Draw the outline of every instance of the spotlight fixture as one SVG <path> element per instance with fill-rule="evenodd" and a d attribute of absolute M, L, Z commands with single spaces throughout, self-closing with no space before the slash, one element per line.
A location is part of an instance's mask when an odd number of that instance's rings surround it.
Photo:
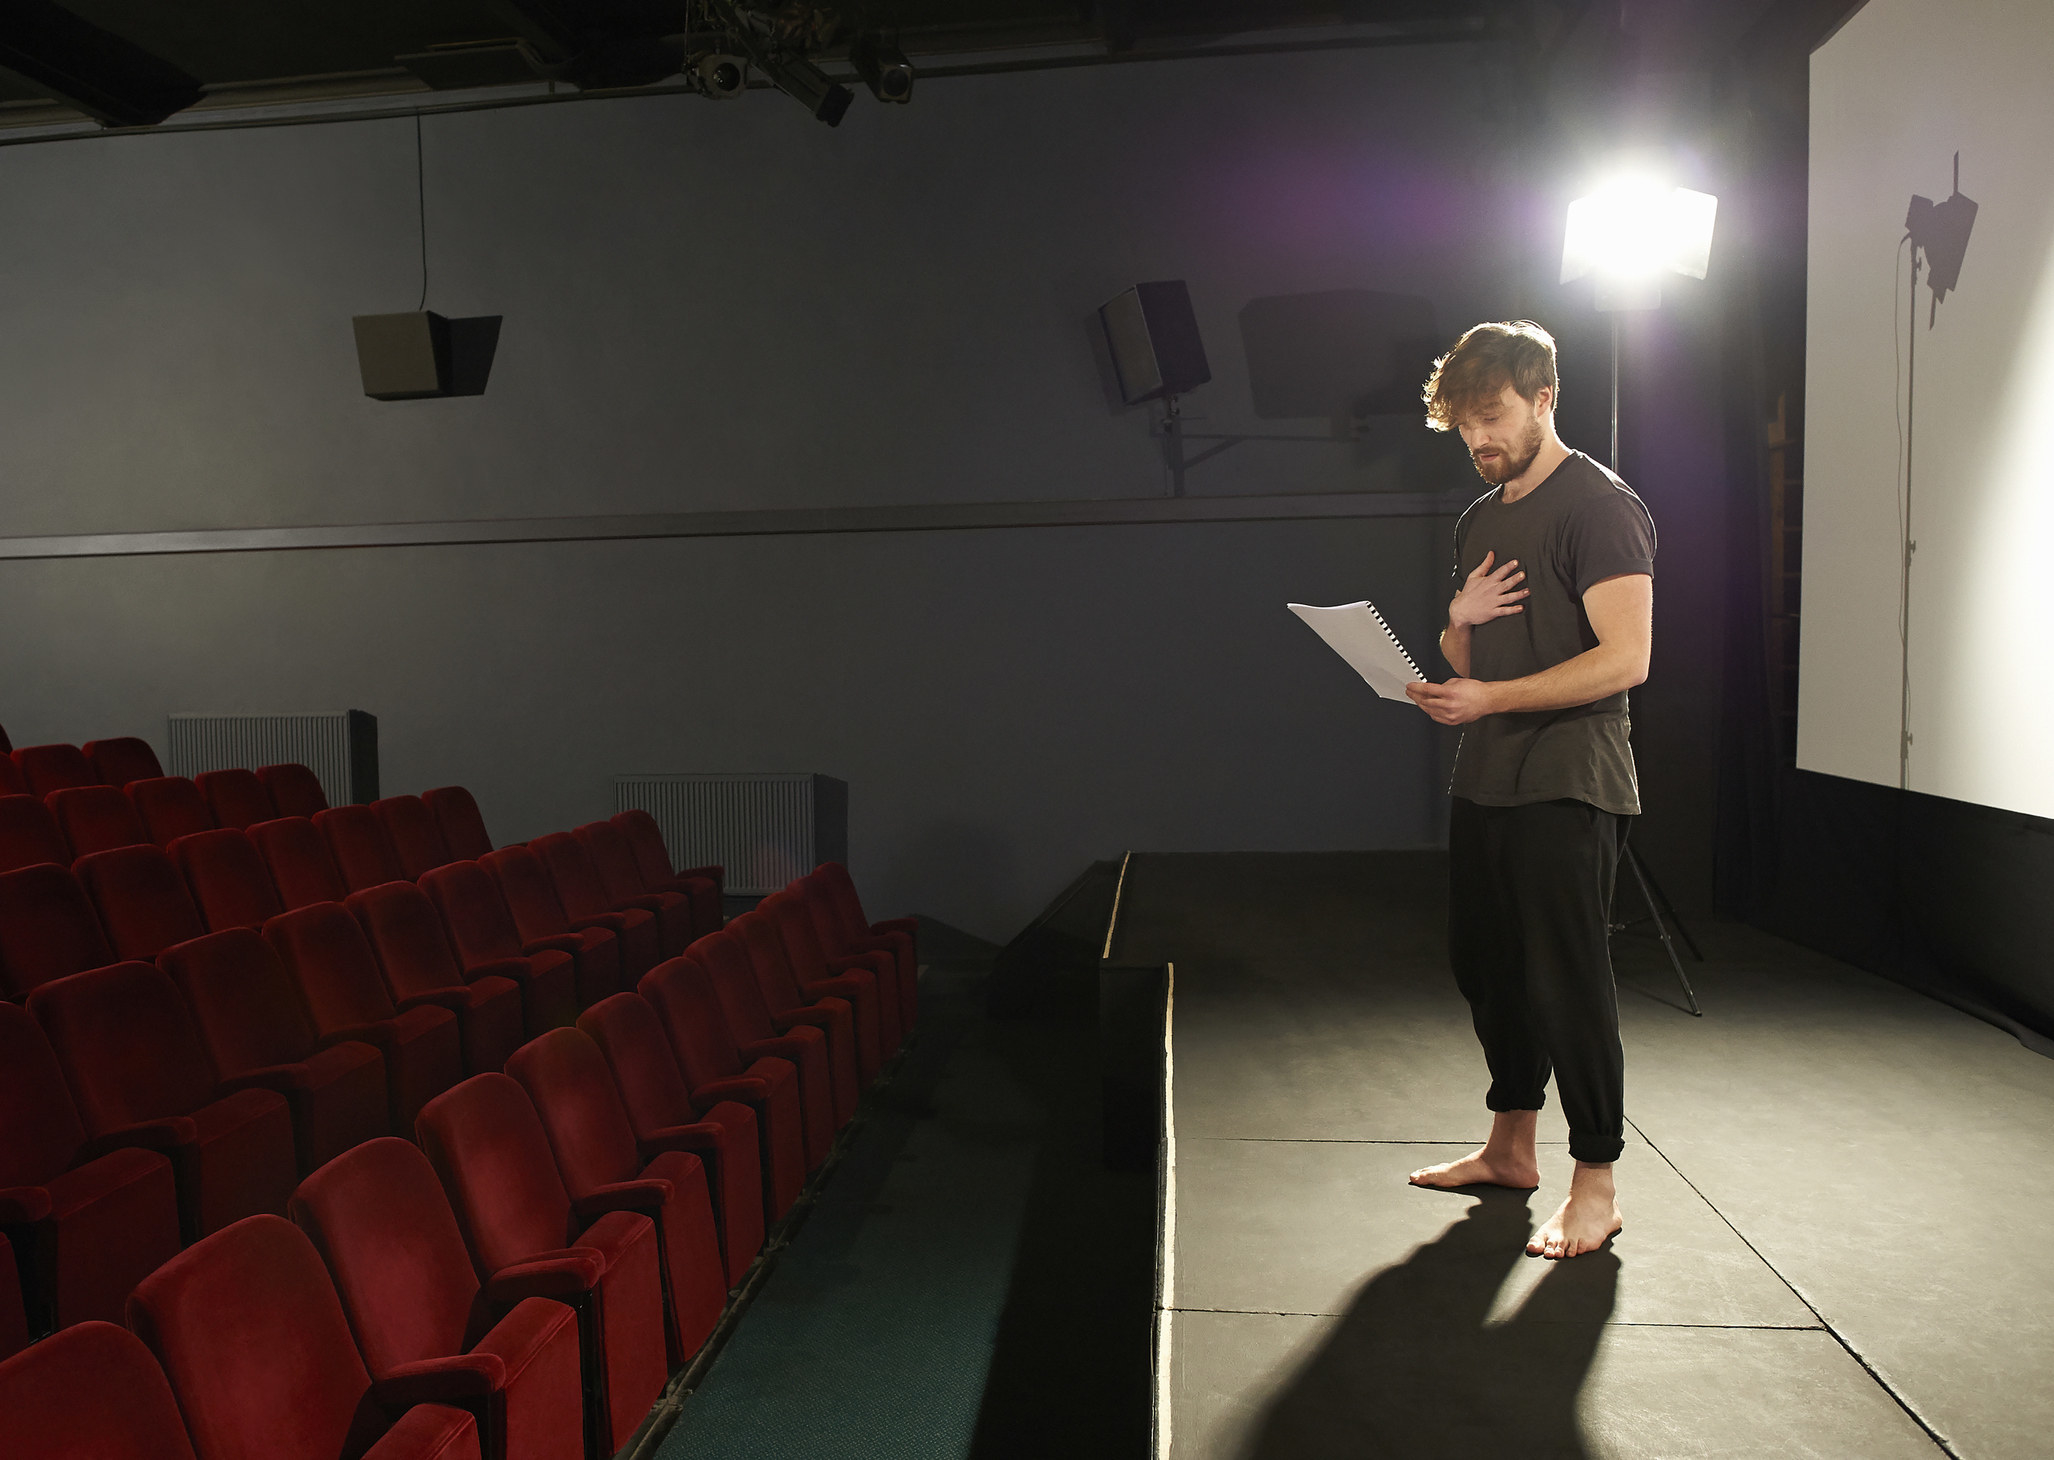
<path fill-rule="evenodd" d="M 760 63 L 773 82 L 789 95 L 807 105 L 817 119 L 831 126 L 837 126 L 853 101 L 853 95 L 848 88 L 826 76 L 820 69 L 800 56 L 762 58 Z"/>
<path fill-rule="evenodd" d="M 904 104 L 910 102 L 915 76 L 914 68 L 897 46 L 887 42 L 879 32 L 865 32 L 857 37 L 850 49 L 849 60 L 877 99 L 882 102 Z"/>
<path fill-rule="evenodd" d="M 747 60 L 744 56 L 723 52 L 713 52 L 699 58 L 693 68 L 698 88 L 704 95 L 714 99 L 732 99 L 744 93 L 747 83 Z"/>
<path fill-rule="evenodd" d="M 1603 312 L 1659 308 L 1661 275 L 1669 272 L 1702 279 L 1706 276 L 1717 202 L 1712 195 L 1637 177 L 1621 177 L 1569 205 L 1561 274 L 1563 284 L 1594 273 L 1597 309 Z"/>

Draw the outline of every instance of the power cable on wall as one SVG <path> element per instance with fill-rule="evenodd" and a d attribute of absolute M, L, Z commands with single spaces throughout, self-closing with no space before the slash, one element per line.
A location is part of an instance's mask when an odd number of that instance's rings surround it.
<path fill-rule="evenodd" d="M 425 309 L 428 287 L 428 248 L 425 218 L 425 187 L 422 113 L 417 109 L 414 113 L 416 140 L 417 186 L 417 216 L 420 250 L 421 291 L 417 312 Z"/>

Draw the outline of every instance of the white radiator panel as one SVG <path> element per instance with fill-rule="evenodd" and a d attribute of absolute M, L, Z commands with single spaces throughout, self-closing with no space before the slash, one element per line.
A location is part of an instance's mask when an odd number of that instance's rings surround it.
<path fill-rule="evenodd" d="M 622 776 L 615 779 L 615 810 L 642 809 L 655 817 L 677 867 L 721 864 L 726 870 L 726 892 L 759 897 L 779 890 L 823 861 L 846 858 L 846 784 L 832 777 L 807 773 L 702 773 Z"/>
<path fill-rule="evenodd" d="M 360 710 L 318 713 L 263 715 L 172 714 L 169 718 L 167 774 L 190 777 L 213 769 L 254 768 L 295 761 L 314 770 L 331 805 L 361 804 L 377 798 L 376 718 Z"/>

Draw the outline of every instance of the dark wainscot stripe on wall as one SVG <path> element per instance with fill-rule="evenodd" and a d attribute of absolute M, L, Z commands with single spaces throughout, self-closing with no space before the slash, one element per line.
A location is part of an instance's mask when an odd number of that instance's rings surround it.
<path fill-rule="evenodd" d="M 781 509 L 627 515 L 7 537 L 0 539 L 0 560 L 670 538 L 935 531 L 1403 517 L 1456 516 L 1467 503 L 1458 494 L 1406 493 L 1332 493 L 1302 495 L 1156 498 Z"/>

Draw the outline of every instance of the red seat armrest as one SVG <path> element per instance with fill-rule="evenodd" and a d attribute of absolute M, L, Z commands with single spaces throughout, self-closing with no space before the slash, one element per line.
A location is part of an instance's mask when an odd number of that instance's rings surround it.
<path fill-rule="evenodd" d="M 787 1037 L 755 1041 L 741 1046 L 742 1053 L 752 1060 L 768 1057 L 784 1059 L 796 1065 L 802 1064 L 808 1046 L 795 1039 Z M 695 1103 L 703 1105 L 709 1102 L 699 1098 L 699 1092 L 694 1091 Z"/>
<path fill-rule="evenodd" d="M 89 1160 L 124 1147 L 135 1147 L 167 1153 L 193 1145 L 197 1140 L 197 1126 L 189 1116 L 175 1116 L 124 1126 L 88 1139 L 78 1153 L 77 1161 Z"/>
<path fill-rule="evenodd" d="M 572 934 L 559 934 L 524 942 L 523 953 L 530 956 L 541 951 L 561 951 L 575 955 L 584 949 L 584 940 Z"/>
<path fill-rule="evenodd" d="M 616 1211 L 636 1212 L 653 1215 L 671 1198 L 674 1188 L 669 1181 L 650 1178 L 603 1184 L 572 1202 L 572 1210 L 577 1217 L 588 1220 Z"/>
<path fill-rule="evenodd" d="M 496 1272 L 484 1285 L 489 1300 L 498 1307 L 510 1307 L 527 1297 L 575 1299 L 592 1290 L 605 1273 L 604 1254 L 592 1248 L 574 1247 L 542 1253 Z"/>
<path fill-rule="evenodd" d="M 462 972 L 466 983 L 475 983 L 487 977 L 503 977 L 518 983 L 531 976 L 533 967 L 526 956 L 519 958 L 494 959 L 465 967 Z"/>
<path fill-rule="evenodd" d="M 507 1375 L 504 1361 L 498 1354 L 474 1352 L 401 1364 L 373 1383 L 373 1395 L 379 1404 L 396 1410 L 424 1403 L 442 1403 L 468 1408 L 467 1402 L 482 1399 L 505 1387 Z"/>
<path fill-rule="evenodd" d="M 51 1211 L 52 1205 L 48 1190 L 39 1187 L 0 1188 L 0 1226 L 13 1225 L 24 1225 L 42 1220 Z"/>
<path fill-rule="evenodd" d="M 470 1008 L 470 997 L 466 989 L 434 989 L 415 994 L 396 1001 L 398 1008 L 404 1011 L 425 1005 L 445 1008 L 458 1015 Z"/>
<path fill-rule="evenodd" d="M 218 1093 L 224 1094 L 250 1089 L 268 1089 L 282 1094 L 291 1091 L 304 1091 L 312 1088 L 309 1069 L 303 1062 L 255 1068 L 224 1079 L 220 1084 Z"/>
<path fill-rule="evenodd" d="M 723 1078 L 692 1088 L 691 1095 L 694 1104 L 703 1107 L 709 1106 L 723 1099 L 749 1100 L 760 1099 L 768 1095 L 770 1088 L 769 1082 L 764 1077 L 743 1075 Z"/>
<path fill-rule="evenodd" d="M 664 1127 L 638 1142 L 639 1155 L 645 1162 L 664 1152 L 679 1151 L 695 1154 L 710 1166 L 718 1155 L 724 1128 L 710 1121 Z"/>

